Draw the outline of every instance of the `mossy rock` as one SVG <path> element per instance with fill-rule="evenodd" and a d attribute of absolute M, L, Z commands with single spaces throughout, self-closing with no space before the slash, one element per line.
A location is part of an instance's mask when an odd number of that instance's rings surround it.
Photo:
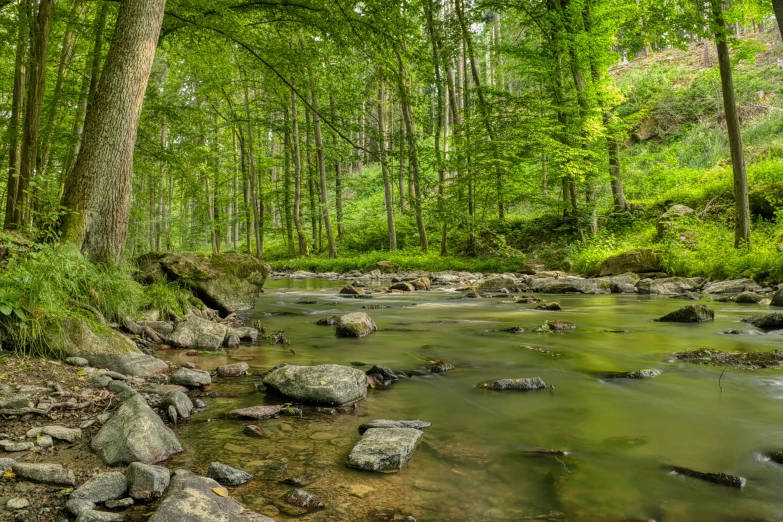
<path fill-rule="evenodd" d="M 656 272 L 661 270 L 661 256 L 660 252 L 650 249 L 640 249 L 609 257 L 603 262 L 600 272 L 600 276 L 610 276 L 619 275 L 630 272 L 635 273 Z"/>
<path fill-rule="evenodd" d="M 777 211 L 783 210 L 783 182 L 767 185 L 753 190 L 749 192 L 749 199 L 751 214 L 770 220 L 775 219 Z"/>

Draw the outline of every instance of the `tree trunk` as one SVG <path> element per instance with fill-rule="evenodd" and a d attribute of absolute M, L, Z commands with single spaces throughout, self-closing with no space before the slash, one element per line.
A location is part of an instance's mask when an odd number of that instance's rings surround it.
<path fill-rule="evenodd" d="M 783 40 L 783 0 L 772 0 L 772 3 L 780 34 Z"/>
<path fill-rule="evenodd" d="M 31 52 L 28 83 L 27 104 L 24 125 L 23 138 L 19 176 L 16 193 L 16 202 L 13 218 L 13 227 L 26 230 L 30 219 L 30 184 L 35 176 L 37 163 L 41 128 L 40 124 L 43 106 L 43 100 L 46 83 L 47 49 L 54 13 L 54 0 L 41 0 L 35 21 L 31 26 Z"/>
<path fill-rule="evenodd" d="M 306 159 L 308 167 L 308 178 L 309 200 L 312 238 L 312 250 L 318 250 L 318 241 L 319 237 L 318 228 L 318 219 L 316 209 L 316 198 L 314 180 L 314 171 L 311 152 L 310 117 L 310 112 L 307 108 L 305 111 L 306 122 Z"/>
<path fill-rule="evenodd" d="M 727 39 L 728 36 L 720 2 L 712 2 L 712 9 L 716 30 L 715 38 L 717 49 L 723 99 L 733 169 L 735 204 L 735 249 L 750 241 L 750 219 L 748 195 L 748 187 L 739 119 L 737 111 Z"/>
<path fill-rule="evenodd" d="M 378 96 L 378 109 L 377 113 L 378 129 L 379 134 L 378 141 L 379 161 L 381 165 L 383 180 L 384 198 L 389 238 L 389 251 L 397 251 L 397 241 L 394 214 L 394 208 L 391 191 L 391 183 L 387 160 L 386 150 L 388 146 L 386 129 L 384 121 L 384 115 L 385 95 L 382 81 Z"/>
<path fill-rule="evenodd" d="M 286 108 L 284 112 L 285 118 L 284 147 L 283 150 L 284 157 L 283 186 L 284 195 L 283 200 L 288 254 L 294 254 L 293 234 L 294 226 L 292 217 L 291 200 L 291 143 L 291 135 L 289 123 L 289 112 Z"/>
<path fill-rule="evenodd" d="M 608 151 L 611 180 L 611 185 L 615 212 L 624 212 L 627 206 L 624 194 L 622 179 L 620 157 L 620 143 L 618 139 L 610 136 L 608 140 Z"/>
<path fill-rule="evenodd" d="M 298 239 L 299 251 L 299 255 L 307 257 L 309 254 L 307 240 L 301 219 L 301 163 L 300 142 L 298 122 L 297 103 L 297 98 L 295 90 L 295 78 L 293 74 L 291 78 L 292 134 L 293 146 L 294 168 L 294 204 L 293 217 Z"/>
<path fill-rule="evenodd" d="M 245 83 L 244 90 L 244 96 L 245 112 L 247 123 L 247 153 L 248 163 L 249 195 L 247 203 L 252 208 L 253 223 L 253 227 L 255 238 L 255 254 L 257 258 L 261 258 L 262 250 L 259 209 L 257 202 L 257 192 L 256 188 L 257 180 L 257 175 L 255 167 L 253 129 L 251 123 L 249 92 L 247 85 Z"/>
<path fill-rule="evenodd" d="M 82 247 L 92 260 L 113 263 L 119 261 L 124 249 L 129 216 L 132 186 L 133 156 L 142 104 L 154 57 L 162 22 L 165 0 L 126 0 L 121 3 L 114 34 L 93 106 L 89 111 L 85 125 L 84 142 L 72 176 L 66 182 L 64 201 L 67 211 L 63 221 L 63 238 Z"/>
<path fill-rule="evenodd" d="M 333 144 L 336 156 L 335 163 L 335 193 L 336 211 L 338 238 L 345 234 L 344 226 L 343 205 L 342 182 L 342 167 L 339 149 L 338 138 L 336 134 L 333 134 Z M 331 120 L 335 125 L 337 121 L 336 117 L 335 102 L 333 94 L 330 95 Z"/>
<path fill-rule="evenodd" d="M 20 2 L 19 9 L 19 27 L 15 63 L 11 113 L 8 130 L 9 142 L 9 164 L 6 200 L 6 211 L 4 223 L 4 228 L 10 229 L 15 227 L 15 214 L 17 190 L 20 170 L 21 152 L 21 146 L 20 133 L 22 126 L 24 109 L 26 66 L 25 56 L 29 38 L 29 24 L 27 19 L 25 5 Z"/>

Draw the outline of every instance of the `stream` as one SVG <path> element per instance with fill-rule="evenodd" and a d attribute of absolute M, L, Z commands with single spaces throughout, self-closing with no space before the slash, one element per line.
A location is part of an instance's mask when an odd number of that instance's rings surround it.
<path fill-rule="evenodd" d="M 336 295 L 345 282 L 279 279 L 267 281 L 266 292 L 258 300 L 253 318 L 262 320 L 268 331 L 283 330 L 296 354 L 281 345 L 242 346 L 223 355 L 185 356 L 185 349 L 159 353 L 161 358 L 179 363 L 190 361 L 209 371 L 220 365 L 246 361 L 254 374 L 282 363 L 305 365 L 360 362 L 385 365 L 395 369 L 422 370 L 428 361 L 444 360 L 455 365 L 454 371 L 399 380 L 388 388 L 368 390 L 367 399 L 337 414 L 316 413 L 254 422 L 227 420 L 226 413 L 235 408 L 281 401 L 252 391 L 260 376 L 214 379 L 211 391 L 236 397 L 207 398 L 208 408 L 176 429 L 185 449 L 170 465 L 205 473 L 210 462 L 217 461 L 254 473 L 257 479 L 232 490 L 232 496 L 253 510 L 280 520 L 400 521 L 410 514 L 420 521 L 570 520 L 575 521 L 657 520 L 664 521 L 783 520 L 783 466 L 767 460 L 765 452 L 783 450 L 783 374 L 778 370 L 723 369 L 682 362 L 666 362 L 671 352 L 707 347 L 728 351 L 783 349 L 781 331 L 764 334 L 740 319 L 769 310 L 767 306 L 713 303 L 717 320 L 701 324 L 658 323 L 653 320 L 690 302 L 679 299 L 629 295 L 572 295 L 548 296 L 559 301 L 564 311 L 539 311 L 534 305 L 503 303 L 503 299 L 459 299 L 460 292 L 438 290 L 401 294 L 374 294 L 372 299 L 354 299 Z M 357 426 L 371 419 L 422 419 L 431 422 L 410 465 L 395 475 L 347 469 L 345 459 L 359 437 Z M 315 481 L 305 488 L 324 501 L 325 509 L 300 517 L 278 513 L 273 501 L 291 488 L 280 479 L 311 474 Z M 336 338 L 332 327 L 314 325 L 319 317 L 366 310 L 380 330 L 363 339 Z M 682 466 L 706 472 L 726 472 L 747 478 L 747 486 L 737 490 L 669 473 L 663 465 Z M 486 380 L 538 376 L 554 388 L 534 392 L 495 392 L 475 387 Z M 578 328 L 560 333 L 509 333 L 496 330 L 517 325 L 531 330 L 554 318 L 574 322 Z M 646 367 L 664 372 L 651 380 L 603 379 L 602 372 L 633 371 Z M 243 434 L 244 425 L 259 424 L 270 437 L 253 439 Z M 530 453 L 537 448 L 567 450 L 567 456 Z M 390 308 L 363 310 L 369 303 Z M 736 328 L 739 336 L 721 333 Z"/>

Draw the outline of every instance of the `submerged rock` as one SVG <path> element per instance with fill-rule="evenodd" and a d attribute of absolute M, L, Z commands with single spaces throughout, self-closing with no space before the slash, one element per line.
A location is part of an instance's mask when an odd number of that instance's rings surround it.
<path fill-rule="evenodd" d="M 155 514 L 150 518 L 148 522 L 213 522 L 217 521 L 232 522 L 275 522 L 270 518 L 250 511 L 226 495 L 217 494 L 226 492 L 217 481 L 183 470 L 177 470 L 171 479 L 170 484 Z"/>
<path fill-rule="evenodd" d="M 336 325 L 339 320 L 338 316 L 331 315 L 331 316 L 322 317 L 315 322 L 316 325 L 327 326 L 332 326 Z"/>
<path fill-rule="evenodd" d="M 331 364 L 314 366 L 301 366 L 289 365 L 278 369 L 272 372 L 264 378 L 264 384 L 283 395 L 304 403 L 316 405 L 337 406 L 354 402 L 365 397 L 367 388 L 365 373 L 360 370 L 346 366 Z"/>
<path fill-rule="evenodd" d="M 325 507 L 323 502 L 317 497 L 311 493 L 305 490 L 296 488 L 278 498 L 275 504 L 281 511 L 293 516 L 297 516 L 321 509 Z"/>
<path fill-rule="evenodd" d="M 491 390 L 504 391 L 508 390 L 523 391 L 536 390 L 546 388 L 546 385 L 543 380 L 538 377 L 533 378 L 505 379 L 494 380 L 483 384 L 480 386 Z"/>
<path fill-rule="evenodd" d="M 609 372 L 602 375 L 604 378 L 611 379 L 646 379 L 654 377 L 660 375 L 662 372 L 658 370 L 646 369 L 640 369 L 640 370 L 628 372 Z"/>
<path fill-rule="evenodd" d="M 761 368 L 779 368 L 783 362 L 783 353 L 776 350 L 770 351 L 742 352 L 727 352 L 713 349 L 701 348 L 701 349 L 678 352 L 671 355 L 673 359 L 699 364 L 703 364 L 713 366 L 730 366 L 738 368 L 752 369 Z"/>
<path fill-rule="evenodd" d="M 442 360 L 437 361 L 431 361 L 424 367 L 431 373 L 438 373 L 450 371 L 454 369 L 454 365 Z"/>
<path fill-rule="evenodd" d="M 421 430 L 413 428 L 370 428 L 365 431 L 360 440 L 351 451 L 346 462 L 348 467 L 370 471 L 393 472 L 399 471 L 412 457 L 415 450 L 421 439 L 423 434 Z"/>
<path fill-rule="evenodd" d="M 537 304 L 535 308 L 538 310 L 557 311 L 563 310 L 561 306 L 558 302 L 552 301 L 547 301 Z"/>
<path fill-rule="evenodd" d="M 229 413 L 229 418 L 238 419 L 249 419 L 258 420 L 270 418 L 280 414 L 282 406 L 278 405 L 260 405 L 244 408 L 231 410 Z"/>
<path fill-rule="evenodd" d="M 237 486 L 245 483 L 249 481 L 253 478 L 253 475 L 245 471 L 228 466 L 219 462 L 212 462 L 209 467 L 207 474 L 208 477 L 226 486 Z"/>
<path fill-rule="evenodd" d="M 103 458 L 107 465 L 112 466 L 141 462 L 149 464 L 164 460 L 173 454 L 183 451 L 181 444 L 175 435 L 149 406 L 140 395 L 134 395 L 121 406 L 91 441 L 91 448 Z"/>
<path fill-rule="evenodd" d="M 557 320 L 554 321 L 547 321 L 543 327 L 542 325 L 542 329 L 547 330 L 555 330 L 555 331 L 576 329 L 576 324 L 567 321 Z"/>
<path fill-rule="evenodd" d="M 743 319 L 742 321 L 750 324 L 764 330 L 774 330 L 783 329 L 783 312 L 775 312 L 768 314 L 754 316 Z"/>
<path fill-rule="evenodd" d="M 165 467 L 146 464 L 139 462 L 134 462 L 129 465 L 126 471 L 126 477 L 128 485 L 128 492 L 131 498 L 138 501 L 151 501 L 160 498 L 168 486 L 170 481 L 170 471 Z"/>
<path fill-rule="evenodd" d="M 695 305 L 688 305 L 672 312 L 660 318 L 659 321 L 664 322 L 706 322 L 714 320 L 714 311 L 706 306 L 701 304 Z"/>
<path fill-rule="evenodd" d="M 672 473 L 699 479 L 705 481 L 725 486 L 739 489 L 743 488 L 746 482 L 745 478 L 724 473 L 708 473 L 696 471 L 691 469 L 677 466 L 664 466 L 664 469 L 666 469 Z"/>
<path fill-rule="evenodd" d="M 423 420 L 396 420 L 378 419 L 360 425 L 358 429 L 359 433 L 362 434 L 369 429 L 376 428 L 410 428 L 417 429 L 422 431 L 431 426 L 431 423 Z"/>
<path fill-rule="evenodd" d="M 355 312 L 340 316 L 336 324 L 336 335 L 343 337 L 365 337 L 378 329 L 372 319 L 366 313 L 360 312 Z"/>
<path fill-rule="evenodd" d="M 375 365 L 367 371 L 366 375 L 374 377 L 379 380 L 382 384 L 387 385 L 394 381 L 398 380 L 398 377 L 389 367 L 382 365 Z"/>

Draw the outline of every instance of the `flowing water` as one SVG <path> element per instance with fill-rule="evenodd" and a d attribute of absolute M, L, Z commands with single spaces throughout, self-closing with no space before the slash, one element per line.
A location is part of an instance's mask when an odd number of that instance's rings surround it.
<path fill-rule="evenodd" d="M 236 396 L 208 399 L 209 407 L 178 431 L 186 451 L 172 463 L 204 473 L 210 462 L 218 461 L 256 473 L 256 480 L 232 490 L 232 495 L 250 508 L 284 520 L 294 519 L 271 506 L 289 487 L 277 481 L 290 476 L 313 475 L 318 479 L 306 488 L 324 501 L 325 508 L 298 520 L 400 520 L 410 514 L 420 521 L 547 520 L 597 521 L 651 519 L 663 521 L 783 520 L 783 467 L 763 457 L 767 451 L 783 450 L 783 374 L 775 370 L 744 370 L 717 368 L 666 360 L 671 352 L 707 347 L 730 351 L 783 349 L 783 334 L 760 332 L 739 320 L 767 310 L 764 306 L 713 303 L 717 320 L 703 324 L 658 323 L 652 320 L 688 303 L 678 299 L 621 295 L 556 296 L 564 311 L 540 312 L 531 305 L 503 303 L 501 299 L 456 299 L 460 293 L 444 291 L 375 295 L 371 300 L 338 297 L 339 282 L 270 280 L 255 312 L 269 330 L 284 330 L 296 354 L 281 346 L 243 346 L 223 356 L 186 357 L 183 351 L 166 352 L 163 357 L 180 362 L 191 360 L 207 371 L 223 364 L 247 360 L 252 371 L 266 370 L 278 364 L 377 363 L 396 369 L 422 369 L 426 361 L 443 359 L 455 365 L 455 371 L 400 380 L 387 389 L 370 389 L 365 401 L 334 415 L 316 413 L 255 422 L 269 432 L 270 438 L 249 438 L 241 430 L 252 422 L 226 420 L 229 409 L 265 403 L 265 394 L 252 392 L 260 377 L 215 380 L 212 390 Z M 409 466 L 397 474 L 358 472 L 345 467 L 346 456 L 359 437 L 357 426 L 375 418 L 428 420 L 432 423 Z M 380 330 L 364 339 L 338 339 L 331 328 L 313 324 L 320 316 L 360 311 L 366 303 L 390 308 L 367 310 Z M 669 473 L 662 466 L 676 465 L 707 472 L 726 472 L 748 478 L 745 488 L 737 490 Z M 494 392 L 475 387 L 488 379 L 538 376 L 554 388 L 535 392 Z M 575 322 L 577 329 L 555 334 L 498 332 L 501 327 L 517 326 L 532 329 L 553 318 Z M 603 379 L 600 373 L 643 369 L 661 369 L 662 375 L 647 380 Z M 568 450 L 565 456 L 528 453 L 537 447 Z M 524 345 L 553 352 L 549 354 L 527 349 Z M 721 333 L 738 328 L 739 336 Z"/>

